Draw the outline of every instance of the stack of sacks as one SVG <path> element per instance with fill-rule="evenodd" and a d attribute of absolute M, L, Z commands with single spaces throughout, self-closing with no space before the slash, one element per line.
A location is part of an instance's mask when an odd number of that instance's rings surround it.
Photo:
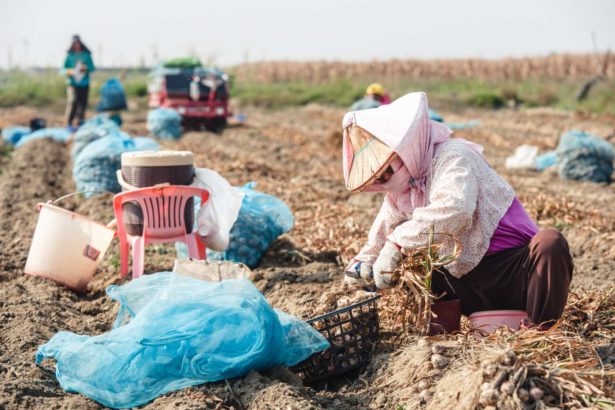
<path fill-rule="evenodd" d="M 560 141 L 556 150 L 558 171 L 561 178 L 566 179 L 597 182 L 598 183 L 610 183 L 612 179 L 613 167 L 613 162 L 615 158 L 615 148 L 610 143 L 603 139 L 592 134 L 581 131 L 570 131 L 560 136 Z"/>
<path fill-rule="evenodd" d="M 152 110 L 148 113 L 147 122 L 147 130 L 151 132 L 156 137 L 164 139 L 179 139 L 181 135 L 181 125 L 182 117 L 178 112 L 172 109 L 164 108 L 157 108 L 159 109 Z"/>
<path fill-rule="evenodd" d="M 78 191 L 105 191 L 117 193 L 122 190 L 117 180 L 116 171 L 121 168 L 121 154 L 125 152 L 147 150 L 158 150 L 159 146 L 154 140 L 145 137 L 141 137 L 133 139 L 123 132 L 119 131 L 95 140 L 87 145 L 80 151 L 75 160 L 73 170 L 73 174 L 77 187 Z M 91 192 L 85 195 L 90 196 L 95 194 Z"/>
<path fill-rule="evenodd" d="M 5 142 L 14 145 L 19 142 L 22 137 L 31 133 L 31 128 L 23 126 L 14 126 L 2 129 L 2 137 Z"/>
<path fill-rule="evenodd" d="M 106 115 L 102 114 L 92 118 L 84 123 L 75 134 L 73 141 L 72 156 L 74 160 L 86 146 L 92 142 L 108 135 L 120 133 L 120 129 L 117 123 L 112 120 Z"/>
<path fill-rule="evenodd" d="M 19 140 L 15 145 L 18 148 L 22 146 L 28 142 L 33 140 L 45 138 L 51 138 L 57 141 L 65 142 L 69 139 L 70 135 L 70 131 L 64 128 L 43 128 L 26 135 L 22 136 Z"/>

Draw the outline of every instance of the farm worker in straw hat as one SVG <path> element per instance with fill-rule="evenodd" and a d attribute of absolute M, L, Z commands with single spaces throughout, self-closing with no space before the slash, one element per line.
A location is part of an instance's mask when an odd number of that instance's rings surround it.
<path fill-rule="evenodd" d="M 390 103 L 390 98 L 389 100 L 388 94 L 382 85 L 378 83 L 373 83 L 368 86 L 366 90 L 364 98 L 355 102 L 350 109 L 353 111 L 357 111 L 365 109 L 376 108 L 381 105 Z"/>
<path fill-rule="evenodd" d="M 548 327 L 561 316 L 566 302 L 573 270 L 573 265 L 567 242 L 559 231 L 552 229 L 538 230 L 511 188 L 489 165 L 483 156 L 481 146 L 458 138 L 451 138 L 452 131 L 444 124 L 429 120 L 426 93 L 410 93 L 380 108 L 346 113 L 343 122 L 343 169 L 346 186 L 351 191 L 385 192 L 384 201 L 369 233 L 367 243 L 346 269 L 345 281 L 351 285 L 364 286 L 373 280 L 380 289 L 393 286 L 396 279 L 391 273 L 399 263 L 404 253 L 426 243 L 426 233 L 432 225 L 441 236 L 442 254 L 452 254 L 454 241 L 448 234 L 461 241 L 462 250 L 457 260 L 443 270 L 432 273 L 432 291 L 436 296 L 445 295 L 431 307 L 438 317 L 433 319 L 430 328 L 431 333 L 459 330 L 460 315 L 487 310 L 526 310 L 533 324 Z"/>
<path fill-rule="evenodd" d="M 79 126 L 84 120 L 87 106 L 89 90 L 89 74 L 95 70 L 90 51 L 83 43 L 77 34 L 72 37 L 71 45 L 67 52 L 62 71 L 66 75 L 67 87 L 67 98 L 66 119 L 67 127 L 73 132 L 76 128 L 73 120 L 77 119 Z"/>

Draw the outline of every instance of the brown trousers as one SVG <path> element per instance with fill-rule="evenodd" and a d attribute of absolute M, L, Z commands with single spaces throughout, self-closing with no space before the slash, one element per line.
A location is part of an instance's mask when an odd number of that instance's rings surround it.
<path fill-rule="evenodd" d="M 461 310 L 464 315 L 486 310 L 526 310 L 531 321 L 536 324 L 551 324 L 561 317 L 567 300 L 569 287 L 573 272 L 573 264 L 567 241 L 560 232 L 554 229 L 545 229 L 538 232 L 527 246 L 508 250 L 485 256 L 478 266 L 458 280 L 447 272 L 434 272 L 432 280 L 432 290 L 437 296 L 446 293 L 442 300 L 460 299 Z"/>

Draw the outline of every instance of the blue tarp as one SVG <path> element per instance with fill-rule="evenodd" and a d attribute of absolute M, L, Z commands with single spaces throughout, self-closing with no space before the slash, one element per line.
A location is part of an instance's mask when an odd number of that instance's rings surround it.
<path fill-rule="evenodd" d="M 38 364 L 45 358 L 53 358 L 57 361 L 56 376 L 63 389 L 70 392 L 79 392 L 104 405 L 115 408 L 128 408 L 142 405 L 165 393 L 194 385 L 242 376 L 253 370 L 264 370 L 277 365 L 291 366 L 328 347 L 327 340 L 308 324 L 282 312 L 274 310 L 248 279 L 229 280 L 218 283 L 208 282 L 167 272 L 143 276 L 123 286 L 112 286 L 107 289 L 107 294 L 121 305 L 114 328 L 109 332 L 95 336 L 78 335 L 70 332 L 59 332 L 47 343 L 39 347 L 36 358 Z"/>
<path fill-rule="evenodd" d="M 70 131 L 65 128 L 43 128 L 26 135 L 21 138 L 15 145 L 18 148 L 31 141 L 38 139 L 45 138 L 49 138 L 53 139 L 57 141 L 67 141 L 71 134 Z"/>
<path fill-rule="evenodd" d="M 437 112 L 435 110 L 429 109 L 428 114 L 430 119 L 438 122 L 445 123 L 450 129 L 455 130 L 461 130 L 473 128 L 480 125 L 480 120 L 472 120 L 467 122 L 461 123 L 455 123 L 445 122 L 444 118 Z"/>
<path fill-rule="evenodd" d="M 147 130 L 151 132 L 155 137 L 166 139 L 178 139 L 181 135 L 181 125 L 182 117 L 178 112 L 172 109 L 164 108 L 157 108 L 159 109 L 152 110 L 148 113 L 147 122 Z"/>
<path fill-rule="evenodd" d="M 5 142 L 15 145 L 23 137 L 31 133 L 31 128 L 23 126 L 13 126 L 2 129 L 2 137 Z"/>
<path fill-rule="evenodd" d="M 452 130 L 463 130 L 472 128 L 476 127 L 480 125 L 480 121 L 478 120 L 470 120 L 470 121 L 462 123 L 454 123 L 446 122 L 445 124 Z"/>

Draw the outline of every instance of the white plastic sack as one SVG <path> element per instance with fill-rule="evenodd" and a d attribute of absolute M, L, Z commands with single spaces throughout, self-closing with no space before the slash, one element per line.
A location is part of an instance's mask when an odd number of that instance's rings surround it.
<path fill-rule="evenodd" d="M 535 146 L 525 145 L 521 145 L 515 149 L 514 154 L 505 160 L 505 167 L 508 169 L 528 169 L 537 170 L 537 158 L 539 149 Z"/>
<path fill-rule="evenodd" d="M 242 191 L 238 188 L 231 186 L 228 181 L 215 171 L 204 168 L 195 168 L 196 179 L 192 185 L 208 190 L 210 195 L 207 204 L 199 210 L 197 217 L 197 232 L 203 239 L 203 241 L 208 248 L 217 251 L 224 251 L 228 246 L 230 239 L 230 231 L 238 217 L 244 195 Z"/>
<path fill-rule="evenodd" d="M 83 78 L 84 78 L 85 74 L 84 68 L 86 68 L 84 64 L 80 61 L 77 61 L 77 62 L 73 70 L 73 75 L 72 73 L 73 78 L 76 83 L 80 83 Z"/>
<path fill-rule="evenodd" d="M 174 265 L 173 272 L 177 273 L 184 276 L 189 276 L 198 279 L 213 282 L 220 282 L 223 280 L 249 278 L 252 271 L 244 264 L 227 261 L 210 261 L 206 260 L 176 259 Z"/>

